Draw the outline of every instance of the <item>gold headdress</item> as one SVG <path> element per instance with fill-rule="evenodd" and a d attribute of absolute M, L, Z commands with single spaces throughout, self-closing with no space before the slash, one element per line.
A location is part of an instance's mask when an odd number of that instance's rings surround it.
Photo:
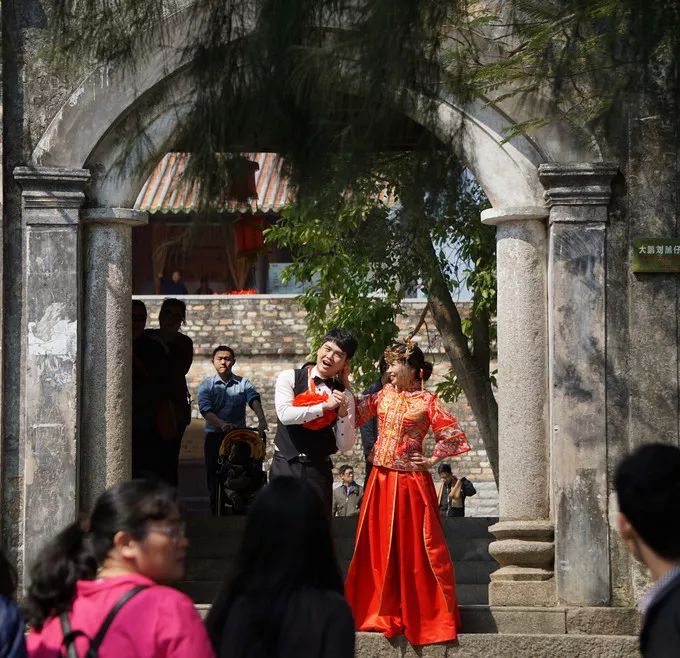
<path fill-rule="evenodd" d="M 384 354 L 385 361 L 389 364 L 393 363 L 397 361 L 402 361 L 407 362 L 417 347 L 417 343 L 416 343 L 410 339 L 407 340 L 396 344 L 385 349 Z"/>

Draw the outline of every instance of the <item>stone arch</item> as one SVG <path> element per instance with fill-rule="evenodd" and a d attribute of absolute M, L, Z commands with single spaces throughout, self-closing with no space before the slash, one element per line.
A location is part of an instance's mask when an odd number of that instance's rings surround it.
<path fill-rule="evenodd" d="M 186 74 L 187 62 L 183 57 L 190 21 L 185 10 L 169 19 L 158 33 L 159 46 L 151 52 L 145 52 L 142 63 L 132 69 L 111 64 L 94 70 L 70 96 L 53 119 L 32 153 L 32 163 L 41 166 L 83 167 L 91 169 L 93 176 L 88 195 L 94 205 L 130 207 L 143 181 L 191 105 L 192 89 Z M 438 106 L 434 117 L 423 118 L 417 109 L 405 113 L 458 151 L 484 189 L 493 206 L 531 206 L 543 204 L 543 189 L 538 179 L 537 168 L 540 163 L 599 160 L 597 147 L 584 147 L 582 140 L 565 125 L 556 125 L 540 130 L 532 138 L 522 133 L 505 142 L 506 129 L 525 118 L 524 107 L 542 105 L 542 98 L 525 99 L 522 104 L 503 108 L 479 101 L 465 106 L 451 95 L 442 95 L 437 101 Z M 139 134 L 140 139 L 132 153 L 125 153 L 123 135 Z"/>
<path fill-rule="evenodd" d="M 606 211 L 613 169 L 584 163 L 602 160 L 596 143 L 586 144 L 567 126 L 557 124 L 539 130 L 531 137 L 521 133 L 505 142 L 506 129 L 527 119 L 525 109 L 543 106 L 538 95 L 519 103 L 506 102 L 502 107 L 480 102 L 464 105 L 451 96 L 441 95 L 435 116 L 426 119 L 415 109 L 406 113 L 458 152 L 483 187 L 493 206 L 484 219 L 499 226 L 499 324 L 498 339 L 502 385 L 519 393 L 511 406 L 500 400 L 499 423 L 507 454 L 501 445 L 501 476 L 523 471 L 525 478 L 503 478 L 505 493 L 501 493 L 501 523 L 497 525 L 494 555 L 502 565 L 492 600 L 501 605 L 555 605 L 557 599 L 576 605 L 600 605 L 608 600 L 609 575 L 593 579 L 589 563 L 607 571 L 607 510 L 584 507 L 571 515 L 571 526 L 563 528 L 553 549 L 553 519 L 560 519 L 560 501 L 550 502 L 550 471 L 561 472 L 549 450 L 547 418 L 560 420 L 564 446 L 571 446 L 579 426 L 570 410 L 578 408 L 568 396 L 554 366 L 551 374 L 558 385 L 548 387 L 548 342 L 552 354 L 560 354 L 569 346 L 575 363 L 583 363 L 584 380 L 602 381 L 603 364 L 587 345 L 569 345 L 574 332 L 551 333 L 550 323 L 559 324 L 561 308 L 577 308 L 582 312 L 573 326 L 589 327 L 603 324 Z M 133 70 L 108 66 L 92 72 L 57 112 L 31 156 L 36 168 L 89 169 L 92 177 L 87 193 L 88 204 L 100 209 L 86 215 L 85 249 L 93 249 L 96 232 L 113 223 L 120 235 L 141 218 L 119 209 L 131 208 L 142 184 L 192 105 L 192 90 L 182 52 L 190 23 L 181 13 L 170 18 L 160 33 L 159 45 Z M 590 527 L 603 553 L 581 567 L 569 538 Z M 576 455 L 568 449 L 558 457 L 573 466 L 578 460 L 601 464 L 603 445 L 596 440 L 597 427 L 592 433 L 593 452 Z M 584 283 L 585 276 L 569 278 L 569 264 L 578 262 L 586 248 L 596 280 Z M 555 555 L 571 569 L 559 575 L 558 595 L 552 565 Z M 598 500 L 607 500 L 606 479 L 592 484 Z M 605 418 L 606 411 L 598 397 L 588 410 L 594 417 Z M 585 593 L 569 589 L 577 582 L 593 582 L 592 590 Z M 580 226 L 589 228 L 589 241 L 575 239 Z M 526 553 L 517 554 L 517 540 L 530 540 Z M 545 221 L 550 214 L 550 236 L 556 247 L 551 255 Z M 119 333 L 125 336 L 128 319 L 120 316 Z M 537 485 L 530 495 L 521 488 L 527 480 Z M 138 135 L 131 152 L 124 136 Z M 126 256 L 121 250 L 118 261 L 122 271 Z M 590 295 L 588 305 L 579 304 L 579 298 Z M 92 257 L 93 267 L 106 259 Z M 554 284 L 561 277 L 570 284 Z"/>

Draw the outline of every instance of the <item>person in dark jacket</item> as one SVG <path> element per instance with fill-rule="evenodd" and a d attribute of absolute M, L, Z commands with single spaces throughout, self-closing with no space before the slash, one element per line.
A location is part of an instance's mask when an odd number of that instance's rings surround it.
<path fill-rule="evenodd" d="M 330 529 L 321 498 L 309 480 L 293 477 L 279 476 L 263 489 L 254 502 L 248 515 L 234 573 L 214 602 L 206 620 L 206 626 L 218 658 L 269 658 L 273 656 L 315 658 L 354 658 L 355 630 L 351 610 L 344 597 L 342 577 L 334 552 Z"/>
<path fill-rule="evenodd" d="M 435 489 L 439 503 L 440 513 L 446 517 L 465 517 L 465 497 L 476 495 L 476 490 L 473 484 L 465 477 L 459 478 L 453 475 L 451 467 L 448 463 L 439 463 L 437 470 L 440 480 L 435 487 Z"/>
<path fill-rule="evenodd" d="M 674 446 L 649 443 L 622 460 L 617 469 L 614 480 L 619 506 L 617 521 L 619 531 L 627 547 L 635 558 L 646 565 L 654 583 L 639 605 L 644 618 L 640 639 L 640 650 L 644 658 L 670 658 L 680 656 L 680 525 L 677 521 L 680 517 L 680 449 Z"/>
<path fill-rule="evenodd" d="M 191 409 L 190 398 L 186 381 L 186 376 L 192 364 L 193 356 L 193 342 L 189 337 L 179 331 L 186 319 L 186 306 L 183 301 L 173 298 L 168 298 L 163 301 L 158 317 L 159 329 L 145 329 L 144 335 L 156 341 L 163 349 L 167 371 L 165 384 L 169 397 L 168 404 L 164 405 L 164 413 L 159 414 L 164 417 L 161 446 L 157 456 L 159 467 L 158 475 L 172 486 L 177 487 L 179 458 L 183 434 L 191 419 Z"/>
<path fill-rule="evenodd" d="M 14 600 L 17 582 L 15 570 L 0 550 L 0 658 L 26 658 L 27 654 L 24 637 L 24 624 L 21 613 Z"/>
<path fill-rule="evenodd" d="M 341 479 L 341 485 L 333 490 L 333 516 L 351 516 L 358 515 L 363 493 L 363 488 L 354 481 L 354 474 L 353 467 L 347 463 L 338 468 Z"/>

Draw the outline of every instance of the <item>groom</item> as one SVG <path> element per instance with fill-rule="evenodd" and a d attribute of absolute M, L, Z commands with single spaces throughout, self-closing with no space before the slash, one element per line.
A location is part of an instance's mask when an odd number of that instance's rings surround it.
<path fill-rule="evenodd" d="M 340 382 L 341 374 L 349 370 L 349 362 L 357 348 L 357 341 L 354 335 L 346 329 L 334 328 L 324 336 L 322 345 L 317 352 L 316 365 L 282 371 L 277 378 L 275 389 L 275 406 L 278 420 L 275 441 L 275 450 L 270 472 L 270 479 L 280 476 L 291 476 L 307 479 L 320 493 L 328 519 L 332 512 L 332 487 L 333 481 L 331 455 L 339 451 L 350 450 L 354 444 L 356 433 L 354 425 L 354 397 Z"/>

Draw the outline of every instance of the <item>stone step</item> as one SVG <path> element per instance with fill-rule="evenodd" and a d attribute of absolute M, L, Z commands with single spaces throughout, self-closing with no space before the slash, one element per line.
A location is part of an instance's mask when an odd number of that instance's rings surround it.
<path fill-rule="evenodd" d="M 226 561 L 233 560 L 238 552 L 241 541 L 241 536 L 229 534 L 218 537 L 189 538 L 190 542 L 188 550 L 188 557 L 189 561 L 197 559 L 221 559 Z M 451 557 L 454 563 L 465 561 L 480 561 L 495 562 L 488 552 L 488 547 L 491 540 L 487 538 L 479 538 L 461 539 L 448 537 L 447 543 Z M 334 542 L 337 557 L 340 562 L 351 559 L 353 553 L 354 543 L 352 539 L 346 538 L 336 538 Z"/>
<path fill-rule="evenodd" d="M 201 514 L 188 514 L 186 518 L 187 528 L 187 536 L 192 540 L 207 538 L 220 538 L 242 535 L 245 526 L 246 516 L 213 517 Z M 456 539 L 481 538 L 493 540 L 493 536 L 488 531 L 488 527 L 497 522 L 497 517 L 468 517 L 464 518 L 443 518 L 443 527 L 446 537 Z M 337 517 L 332 519 L 331 532 L 333 537 L 354 540 L 357 517 Z"/>
<path fill-rule="evenodd" d="M 187 579 L 178 583 L 177 588 L 186 594 L 197 604 L 202 604 L 211 603 L 219 591 L 222 584 L 222 579 L 218 579 L 204 580 L 200 579 L 192 580 Z M 456 588 L 458 600 L 460 605 L 483 605 L 488 603 L 488 585 L 480 584 L 457 584 Z"/>
<path fill-rule="evenodd" d="M 552 608 L 492 606 L 486 605 L 460 605 L 461 621 L 461 630 L 466 634 L 497 634 L 548 635 L 624 636 L 639 637 L 642 618 L 637 608 L 574 608 L 558 607 Z M 196 609 L 204 619 L 210 608 L 210 604 L 197 604 Z"/>
<path fill-rule="evenodd" d="M 401 637 L 388 640 L 378 633 L 356 633 L 355 658 L 448 658 L 452 657 L 479 658 L 499 657 L 506 658 L 529 658 L 551 656 L 562 658 L 639 658 L 638 641 L 637 636 L 587 635 L 556 634 L 552 635 L 512 634 L 461 634 L 456 642 L 442 644 L 413 647 Z"/>
<path fill-rule="evenodd" d="M 225 576 L 230 564 L 222 558 L 189 559 L 185 580 L 192 581 L 221 581 Z M 465 584 L 473 584 L 488 585 L 490 578 L 490 574 L 498 568 L 498 564 L 490 561 L 462 561 L 454 564 L 456 583 L 460 585 Z M 346 575 L 350 560 L 339 561 L 343 575 Z"/>

